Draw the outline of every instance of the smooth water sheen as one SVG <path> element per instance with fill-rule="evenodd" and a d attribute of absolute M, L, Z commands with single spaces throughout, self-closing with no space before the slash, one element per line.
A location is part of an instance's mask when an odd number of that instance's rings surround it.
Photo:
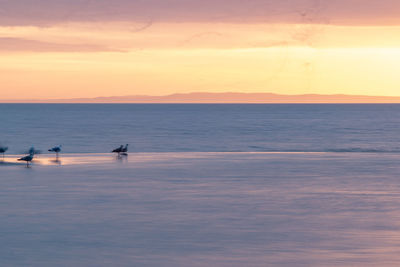
<path fill-rule="evenodd" d="M 132 266 L 196 266 L 250 267 L 281 266 L 295 267 L 300 266 L 400 266 L 400 158 L 397 154 L 367 153 L 240 153 L 177 152 L 173 153 L 135 153 L 124 159 L 102 154 L 64 154 L 59 165 L 48 165 L 49 158 L 43 154 L 31 168 L 12 164 L 0 164 L 0 266 L 32 266 L 36 267 L 69 266 L 85 267 Z"/>
<path fill-rule="evenodd" d="M 41 105 L 0 105 L 0 141 L 11 148 L 4 159 L 0 158 L 0 266 L 66 267 L 157 266 L 220 266 L 224 267 L 305 266 L 400 266 L 400 152 L 400 105 Z M 32 146 L 43 151 L 60 143 L 64 147 L 58 161 L 54 154 L 38 154 L 30 167 L 18 161 L 19 154 Z M 126 143 L 132 144 L 129 156 L 118 157 L 110 153 L 111 149 Z"/>
<path fill-rule="evenodd" d="M 167 104 L 0 104 L 0 143 L 10 147 L 9 153 L 18 154 L 33 145 L 38 149 L 45 150 L 52 146 L 62 144 L 65 153 L 105 153 L 122 144 L 130 143 L 132 152 L 164 152 L 201 151 L 206 152 L 251 151 L 346 152 L 400 152 L 400 105 L 266 105 L 223 105 L 207 104 L 201 105 Z"/>

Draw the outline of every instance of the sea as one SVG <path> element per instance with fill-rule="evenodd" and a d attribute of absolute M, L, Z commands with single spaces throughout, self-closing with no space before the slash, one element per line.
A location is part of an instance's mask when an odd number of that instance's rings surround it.
<path fill-rule="evenodd" d="M 252 267 L 281 266 L 287 267 L 400 266 L 400 105 L 335 105 L 313 105 L 159 104 L 0 104 L 0 143 L 9 148 L 4 158 L 0 154 L 0 266 L 65 267 L 107 267 L 111 266 L 180 267 Z M 40 151 L 29 166 L 18 160 L 31 146 Z M 130 144 L 128 155 L 114 155 L 110 150 L 125 144 Z M 59 158 L 46 150 L 56 145 L 63 145 Z"/>
<path fill-rule="evenodd" d="M 278 104 L 115 104 L 0 104 L 0 144 L 9 147 L 9 153 L 18 154 L 32 147 L 44 151 L 56 145 L 63 145 L 63 153 L 105 153 L 121 145 L 129 144 L 131 152 L 339 152 L 359 152 L 400 153 L 400 105 L 391 104 Z"/>

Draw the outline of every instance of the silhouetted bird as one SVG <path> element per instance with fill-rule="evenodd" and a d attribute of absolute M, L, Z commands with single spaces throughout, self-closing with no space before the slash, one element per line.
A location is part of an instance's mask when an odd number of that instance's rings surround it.
<path fill-rule="evenodd" d="M 121 146 L 113 150 L 112 153 L 116 153 L 120 154 L 124 148 L 122 144 Z"/>
<path fill-rule="evenodd" d="M 8 147 L 0 147 L 0 153 L 4 154 L 3 155 L 3 159 L 4 157 L 5 152 L 8 150 Z"/>
<path fill-rule="evenodd" d="M 27 156 L 23 157 L 17 160 L 20 161 L 26 161 L 27 165 L 27 167 L 29 166 L 29 162 L 31 162 L 33 160 L 34 156 L 33 152 L 32 154 L 30 154 Z"/>
<path fill-rule="evenodd" d="M 56 154 L 57 159 L 58 157 L 58 153 L 62 151 L 61 150 L 62 145 L 61 145 L 54 147 L 48 150 L 50 152 L 55 152 Z"/>
<path fill-rule="evenodd" d="M 32 146 L 28 151 L 28 153 L 33 155 L 34 154 L 40 154 L 40 151 L 38 150 L 34 150 L 36 149 Z"/>
<path fill-rule="evenodd" d="M 126 144 L 126 145 L 124 148 L 123 147 L 121 152 L 123 153 L 127 153 L 128 151 L 128 144 Z"/>

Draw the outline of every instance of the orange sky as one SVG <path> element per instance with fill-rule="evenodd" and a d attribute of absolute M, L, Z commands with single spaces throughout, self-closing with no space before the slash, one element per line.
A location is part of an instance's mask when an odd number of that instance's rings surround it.
<path fill-rule="evenodd" d="M 361 17 L 354 23 L 329 23 L 337 17 L 321 17 L 321 12 L 313 17 L 300 16 L 298 21 L 283 20 L 271 21 L 248 20 L 242 21 L 208 21 L 202 18 L 197 21 L 144 20 L 140 21 L 110 20 L 67 21 L 47 22 L 45 26 L 29 22 L 18 24 L 0 20 L 0 99 L 55 98 L 70 98 L 142 94 L 155 95 L 192 92 L 270 92 L 284 94 L 346 94 L 400 96 L 400 77 L 397 73 L 400 68 L 400 23 L 386 23 L 382 14 L 377 21 Z M 387 22 L 394 22 L 389 13 Z M 338 18 L 346 17 L 342 14 Z"/>

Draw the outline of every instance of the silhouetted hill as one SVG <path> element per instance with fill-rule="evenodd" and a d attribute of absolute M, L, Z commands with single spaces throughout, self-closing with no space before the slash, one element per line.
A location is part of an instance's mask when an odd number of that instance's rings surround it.
<path fill-rule="evenodd" d="M 240 93 L 228 92 L 226 93 L 197 93 L 175 94 L 160 96 L 134 95 L 132 96 L 117 96 L 105 97 L 87 98 L 36 100 L 0 100 L 0 102 L 15 103 L 100 103 L 400 103 L 400 97 L 380 96 L 346 95 L 341 94 L 331 95 L 308 94 L 300 95 L 285 95 L 269 93 Z"/>

